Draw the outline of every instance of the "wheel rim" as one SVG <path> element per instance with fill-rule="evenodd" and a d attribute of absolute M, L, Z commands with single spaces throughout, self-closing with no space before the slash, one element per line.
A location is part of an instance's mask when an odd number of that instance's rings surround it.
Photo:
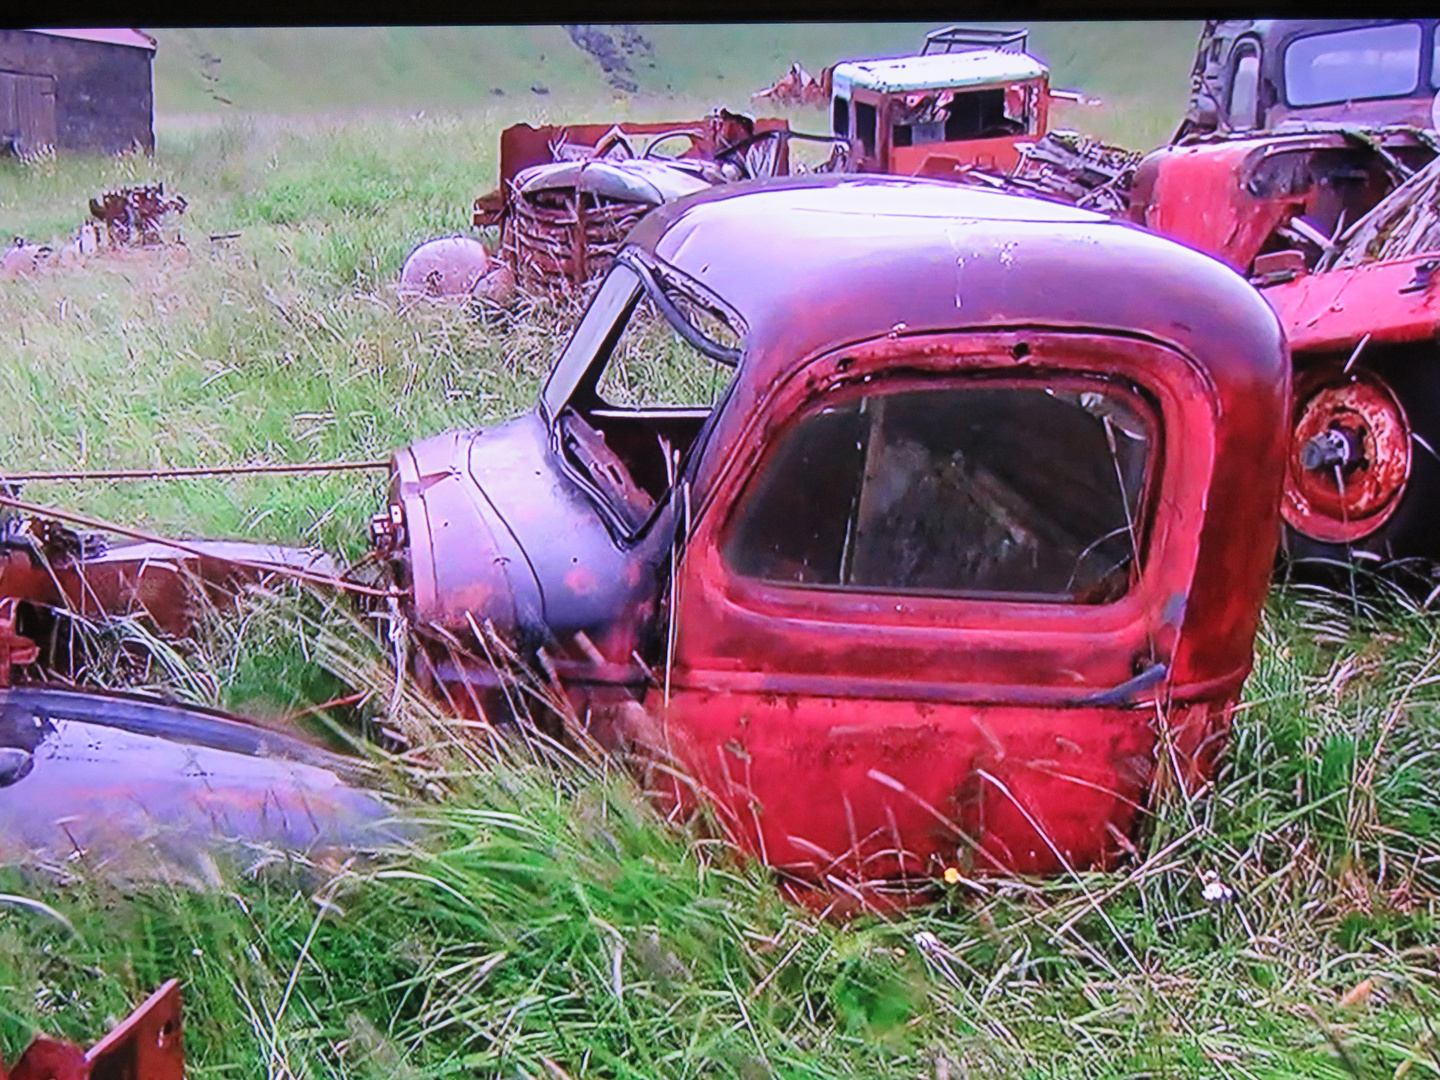
<path fill-rule="evenodd" d="M 1302 377 L 1297 388 L 1297 402 L 1288 458 L 1282 517 L 1301 534 L 1323 542 L 1350 543 L 1374 533 L 1394 514 L 1410 474 L 1412 438 L 1405 411 L 1389 386 L 1373 373 L 1361 371 L 1349 376 L 1333 369 Z"/>

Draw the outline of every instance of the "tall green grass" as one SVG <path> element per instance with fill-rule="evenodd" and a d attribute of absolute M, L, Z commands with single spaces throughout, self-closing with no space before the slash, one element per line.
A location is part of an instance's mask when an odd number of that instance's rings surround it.
<path fill-rule="evenodd" d="M 197 874 L 209 887 L 107 880 L 78 858 L 60 879 L 12 870 L 0 875 L 0 892 L 43 902 L 69 923 L 31 908 L 0 906 L 0 1045 L 16 1048 L 37 1028 L 90 1038 L 165 976 L 184 979 L 193 1075 L 600 1077 L 1391 1077 L 1435 1074 L 1437 848 L 1430 823 L 1414 819 L 1435 787 L 1436 619 L 1397 600 L 1370 600 L 1357 616 L 1349 597 L 1290 588 L 1279 591 L 1266 617 L 1258 664 L 1226 763 L 1212 789 L 1156 806 L 1146 854 L 1118 872 L 1047 881 L 1002 878 L 937 890 L 934 905 L 899 917 L 830 923 L 788 905 L 763 872 L 696 828 L 668 825 L 644 802 L 621 765 L 579 743 L 567 751 L 535 729 L 465 732 L 413 691 L 391 708 L 386 658 L 341 610 L 265 596 L 251 600 L 268 637 L 283 625 L 340 684 L 374 691 L 367 714 L 403 739 L 385 767 L 396 797 L 430 826 L 421 846 L 313 866 L 260 853 Z M 224 635 L 201 643 L 190 662 L 223 682 L 235 639 Z M 1217 875 L 1234 899 L 1214 904 L 1202 895 L 1207 873 Z"/>

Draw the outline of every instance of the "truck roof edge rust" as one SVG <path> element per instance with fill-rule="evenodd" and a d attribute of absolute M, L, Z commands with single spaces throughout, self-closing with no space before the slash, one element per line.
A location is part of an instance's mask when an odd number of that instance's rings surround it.
<path fill-rule="evenodd" d="M 505 686 L 486 659 L 498 640 L 559 686 L 594 734 L 638 753 L 657 799 L 688 806 L 705 799 L 737 844 L 778 871 L 798 897 L 919 897 L 945 866 L 1037 874 L 1111 863 L 1127 852 L 1157 783 L 1196 784 L 1211 775 L 1246 673 L 1275 550 L 1289 392 L 1289 361 L 1277 316 L 1242 278 L 1215 260 L 1096 213 L 934 181 L 872 176 L 822 176 L 720 187 L 653 210 L 636 228 L 554 367 L 535 410 L 495 429 L 448 432 L 395 454 L 390 499 L 371 534 L 405 592 L 419 678 L 463 711 L 503 711 Z M 702 404 L 617 406 L 607 366 L 639 322 L 668 326 L 727 383 Z"/>

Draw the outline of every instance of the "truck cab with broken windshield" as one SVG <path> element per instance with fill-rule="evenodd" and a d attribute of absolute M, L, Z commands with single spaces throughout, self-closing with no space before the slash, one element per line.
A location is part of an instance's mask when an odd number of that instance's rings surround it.
<path fill-rule="evenodd" d="M 1277 539 L 1289 367 L 1277 317 L 1235 272 L 1173 243 L 1084 210 L 924 180 L 848 176 L 736 185 L 660 207 L 636 228 L 553 367 L 534 410 L 494 429 L 447 432 L 395 454 L 389 503 L 373 522 L 373 541 L 405 593 L 401 607 L 416 636 L 415 674 L 460 710 L 492 716 L 507 705 L 496 653 L 511 651 L 559 688 L 595 733 L 644 752 L 658 796 L 687 805 L 706 800 L 734 840 L 801 890 L 811 887 L 910 889 L 950 867 L 1030 873 L 1113 863 L 1131 844 L 1161 777 L 1193 785 L 1211 775 L 1246 673 Z"/>

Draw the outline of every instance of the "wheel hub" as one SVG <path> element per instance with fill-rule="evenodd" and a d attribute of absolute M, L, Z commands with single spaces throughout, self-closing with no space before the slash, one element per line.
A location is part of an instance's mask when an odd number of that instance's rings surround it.
<path fill-rule="evenodd" d="M 1375 532 L 1391 517 L 1399 503 L 1411 470 L 1411 431 L 1404 410 L 1387 384 L 1374 374 L 1361 371 L 1349 377 L 1333 369 L 1301 380 L 1297 390 L 1297 406 L 1288 459 L 1282 514 L 1287 523 L 1304 535 L 1321 542 L 1350 543 Z"/>

